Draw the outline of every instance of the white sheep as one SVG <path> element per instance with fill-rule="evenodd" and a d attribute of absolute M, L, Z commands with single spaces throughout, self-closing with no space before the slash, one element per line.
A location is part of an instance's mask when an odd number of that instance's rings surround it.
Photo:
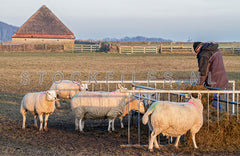
<path fill-rule="evenodd" d="M 125 103 L 127 103 L 130 101 L 131 97 L 128 96 L 128 93 L 126 88 L 121 87 L 121 85 L 118 86 L 122 89 L 120 89 L 113 92 L 80 92 L 78 93 L 72 98 L 71 103 L 71 107 L 74 113 L 75 117 L 75 128 L 76 130 L 80 130 L 80 132 L 83 132 L 84 124 L 85 120 L 88 119 L 93 119 L 93 120 L 106 118 L 109 120 L 108 131 L 111 132 L 111 127 L 113 132 L 114 130 L 114 122 L 115 118 L 121 116 L 124 112 Z M 142 106 L 143 108 L 143 105 L 139 105 Z M 142 108 L 139 109 L 142 110 Z"/>
<path fill-rule="evenodd" d="M 60 80 L 62 81 L 57 81 L 53 82 L 53 83 L 50 88 L 50 90 L 55 90 L 57 95 L 57 99 L 56 102 L 57 104 L 57 108 L 60 108 L 60 104 L 59 100 L 62 99 L 70 99 L 76 94 L 80 91 L 84 91 L 88 90 L 88 85 L 84 83 L 81 83 L 69 80 Z"/>
<path fill-rule="evenodd" d="M 178 143 L 181 136 L 181 135 L 185 134 L 188 130 L 190 130 L 194 146 L 194 148 L 198 148 L 196 144 L 195 138 L 195 134 L 199 131 L 203 124 L 203 106 L 201 100 L 201 95 L 199 95 L 199 98 L 192 98 L 187 102 L 180 103 L 174 102 L 163 101 L 155 102 L 152 104 L 142 118 L 143 124 L 149 123 L 149 128 L 153 130 L 152 131 L 150 140 L 149 145 L 149 150 L 153 152 L 153 143 L 155 144 L 155 148 L 159 149 L 159 146 L 155 137 L 161 133 L 164 134 L 162 135 L 177 137 L 174 147 L 178 148 Z M 150 122 L 148 122 L 149 115 L 151 115 Z"/>
<path fill-rule="evenodd" d="M 43 92 L 27 93 L 23 98 L 21 102 L 20 114 L 21 113 L 23 117 L 23 120 L 22 129 L 25 129 L 25 124 L 27 111 L 31 112 L 34 116 L 34 125 L 37 129 L 38 128 L 37 123 L 37 117 L 39 117 L 40 122 L 40 126 L 39 131 L 42 131 L 43 119 L 43 115 L 45 115 L 45 119 L 44 130 L 47 131 L 47 123 L 49 115 L 53 113 L 55 109 L 56 92 L 53 90 L 49 90 L 45 92 Z"/>

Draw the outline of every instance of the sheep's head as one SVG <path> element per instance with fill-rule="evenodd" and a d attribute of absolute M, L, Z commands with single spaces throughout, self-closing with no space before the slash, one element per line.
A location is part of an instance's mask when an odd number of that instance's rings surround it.
<path fill-rule="evenodd" d="M 125 94 L 128 95 L 128 89 L 123 87 L 121 84 L 118 84 L 119 90 L 116 91 L 122 93 L 125 95 Z"/>
<path fill-rule="evenodd" d="M 145 112 L 144 104 L 143 101 L 140 101 L 140 113 L 144 114 Z"/>
<path fill-rule="evenodd" d="M 189 103 L 190 102 L 195 103 L 199 108 L 202 112 L 203 110 L 203 105 L 201 99 L 202 95 L 199 93 L 197 98 L 195 98 L 191 96 L 190 97 Z"/>
<path fill-rule="evenodd" d="M 55 101 L 57 97 L 56 94 L 57 93 L 53 90 L 49 90 L 47 91 L 46 92 L 46 96 L 48 101 Z"/>
<path fill-rule="evenodd" d="M 80 83 L 80 90 L 83 91 L 88 91 L 88 84 L 86 83 Z"/>

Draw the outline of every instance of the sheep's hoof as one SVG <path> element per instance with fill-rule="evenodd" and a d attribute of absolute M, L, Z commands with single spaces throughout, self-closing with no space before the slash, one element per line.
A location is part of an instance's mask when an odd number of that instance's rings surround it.
<path fill-rule="evenodd" d="M 112 133 L 111 129 L 110 131 L 109 129 L 108 133 Z"/>
<path fill-rule="evenodd" d="M 154 150 L 153 149 L 149 149 L 150 152 L 154 152 Z"/>
<path fill-rule="evenodd" d="M 158 147 L 156 147 L 156 150 L 160 151 L 160 148 Z"/>
<path fill-rule="evenodd" d="M 43 130 L 47 132 L 48 130 L 48 128 L 46 128 Z"/>
<path fill-rule="evenodd" d="M 22 130 L 25 130 L 25 127 L 23 127 Z"/>

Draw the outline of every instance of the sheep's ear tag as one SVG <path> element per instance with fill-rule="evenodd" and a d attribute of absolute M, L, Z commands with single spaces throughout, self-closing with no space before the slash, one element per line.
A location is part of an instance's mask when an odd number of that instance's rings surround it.
<path fill-rule="evenodd" d="M 198 96 L 199 99 L 203 98 L 202 97 L 201 93 L 199 93 Z"/>
<path fill-rule="evenodd" d="M 119 89 L 123 89 L 124 88 L 120 85 L 122 84 L 118 84 Z"/>
<path fill-rule="evenodd" d="M 46 93 L 47 94 L 49 94 L 48 90 Z"/>

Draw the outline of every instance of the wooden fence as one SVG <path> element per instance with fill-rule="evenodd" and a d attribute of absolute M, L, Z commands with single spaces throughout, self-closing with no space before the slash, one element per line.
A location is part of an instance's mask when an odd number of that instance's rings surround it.
<path fill-rule="evenodd" d="M 174 53 L 189 54 L 193 54 L 194 52 L 194 51 L 192 46 L 186 46 L 176 45 L 178 46 L 172 45 L 161 45 L 157 46 L 157 45 L 155 46 L 119 46 L 119 53 L 124 54 L 142 53 Z M 223 54 L 229 54 L 240 55 L 240 47 L 219 47 L 219 48 Z"/>
<path fill-rule="evenodd" d="M 74 52 L 95 52 L 99 51 L 100 47 L 100 44 L 74 44 L 73 46 L 72 44 L 71 51 Z"/>
<path fill-rule="evenodd" d="M 159 53 L 158 49 L 159 50 L 160 49 L 156 46 L 119 46 L 119 52 L 120 54 L 124 53 L 126 54 L 141 53 Z"/>

